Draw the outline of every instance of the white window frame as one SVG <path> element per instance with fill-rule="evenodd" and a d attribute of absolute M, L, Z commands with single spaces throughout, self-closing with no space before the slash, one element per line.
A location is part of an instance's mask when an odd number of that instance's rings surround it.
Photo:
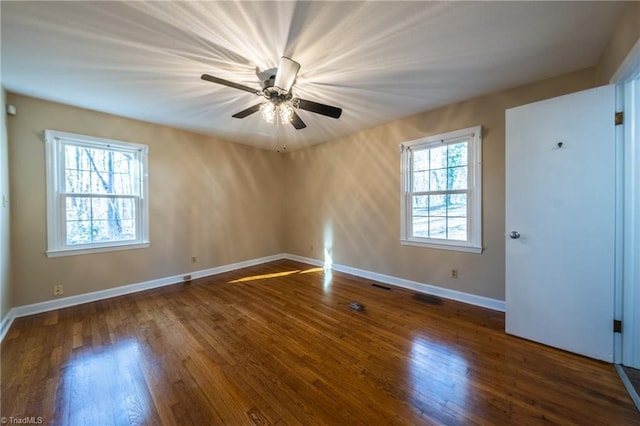
<path fill-rule="evenodd" d="M 476 126 L 468 128 L 431 136 L 400 144 L 401 160 L 401 244 L 416 246 L 476 253 L 482 253 L 482 163 L 481 159 L 482 147 L 482 126 Z M 464 241 L 419 237 L 413 235 L 412 205 L 413 201 L 412 183 L 413 169 L 413 153 L 418 150 L 425 149 L 438 145 L 454 143 L 463 140 L 468 140 L 468 160 L 467 213 L 467 231 L 468 239 Z"/>
<path fill-rule="evenodd" d="M 45 133 L 47 212 L 47 257 L 54 257 L 120 250 L 149 247 L 148 162 L 148 149 L 145 145 L 46 129 Z M 139 195 L 135 197 L 137 238 L 133 240 L 68 245 L 66 235 L 66 222 L 65 199 L 71 193 L 66 193 L 64 186 L 65 180 L 64 145 L 71 145 L 128 152 L 134 155 L 138 164 L 138 173 Z"/>

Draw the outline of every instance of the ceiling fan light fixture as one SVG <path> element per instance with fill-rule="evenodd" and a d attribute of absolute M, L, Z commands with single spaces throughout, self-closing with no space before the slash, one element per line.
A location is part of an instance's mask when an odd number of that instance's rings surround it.
<path fill-rule="evenodd" d="M 289 123 L 293 120 L 294 111 L 292 103 L 289 101 L 279 102 L 275 102 L 273 100 L 262 103 L 259 109 L 262 116 L 265 121 L 269 123 L 274 123 L 278 117 L 281 123 Z"/>
<path fill-rule="evenodd" d="M 290 123 L 292 120 L 294 112 L 293 107 L 290 102 L 284 102 L 278 106 L 279 113 L 280 119 L 282 123 Z"/>
<path fill-rule="evenodd" d="M 261 104 L 260 108 L 260 112 L 264 120 L 269 123 L 273 123 L 276 116 L 276 105 L 273 103 L 269 101 L 262 104 Z"/>

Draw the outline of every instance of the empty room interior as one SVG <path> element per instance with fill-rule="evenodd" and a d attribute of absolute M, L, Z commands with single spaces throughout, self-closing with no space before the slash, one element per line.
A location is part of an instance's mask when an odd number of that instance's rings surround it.
<path fill-rule="evenodd" d="M 389 424 L 462 425 L 555 424 L 640 425 L 640 1 L 501 2 L 375 1 L 312 1 L 220 1 L 0 2 L 0 95 L 5 113 L 0 114 L 0 419 L 3 424 L 93 425 Z"/>

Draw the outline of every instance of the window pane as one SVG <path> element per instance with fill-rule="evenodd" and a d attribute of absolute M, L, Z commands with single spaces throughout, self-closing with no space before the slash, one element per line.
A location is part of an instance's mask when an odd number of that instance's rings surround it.
<path fill-rule="evenodd" d="M 81 170 L 79 169 L 75 170 L 67 169 L 65 172 L 65 191 L 73 193 L 85 193 L 90 191 L 90 172 Z"/>
<path fill-rule="evenodd" d="M 431 238 L 446 239 L 447 235 L 446 222 L 446 218 L 442 217 L 429 217 L 429 237 Z"/>
<path fill-rule="evenodd" d="M 435 147 L 429 149 L 430 157 L 429 168 L 433 170 L 434 169 L 439 169 L 447 167 L 447 145 Z"/>
<path fill-rule="evenodd" d="M 120 194 L 132 194 L 136 193 L 135 188 L 134 179 L 135 177 L 133 173 L 113 173 L 113 193 Z"/>
<path fill-rule="evenodd" d="M 90 183 L 91 185 L 87 192 L 97 194 L 105 193 L 109 193 L 108 186 L 107 182 L 103 180 L 103 173 L 97 173 L 94 171 L 90 171 L 91 178 Z"/>
<path fill-rule="evenodd" d="M 108 173 L 112 168 L 112 162 L 113 156 L 112 151 L 103 149 L 89 148 L 83 148 L 77 147 L 83 150 L 83 155 L 86 156 L 91 166 L 91 168 L 94 172 L 103 173 Z"/>
<path fill-rule="evenodd" d="M 95 220 L 93 222 L 93 242 L 107 242 L 129 240 L 135 239 L 135 237 L 132 233 L 134 230 L 134 222 L 130 220 L 123 221 Z"/>
<path fill-rule="evenodd" d="M 129 199 L 101 198 L 93 199 L 92 205 L 94 224 L 94 241 L 100 242 L 125 240 L 136 238 L 128 231 L 123 222 L 126 220 L 130 221 L 135 218 L 134 205 L 133 200 Z"/>
<path fill-rule="evenodd" d="M 127 198 L 120 198 L 114 200 L 115 205 L 114 207 L 119 214 L 119 218 L 122 220 L 135 219 L 135 204 L 133 199 Z"/>
<path fill-rule="evenodd" d="M 463 166 L 467 165 L 467 141 L 459 143 L 448 145 L 448 167 Z"/>
<path fill-rule="evenodd" d="M 102 221 L 107 220 L 109 216 L 113 217 L 113 212 L 110 208 L 109 199 L 104 198 L 92 199 L 92 216 L 94 221 L 98 220 Z"/>
<path fill-rule="evenodd" d="M 89 243 L 130 240 L 136 239 L 136 214 L 134 198 L 112 198 L 66 197 L 67 244 L 85 244 Z"/>
<path fill-rule="evenodd" d="M 135 226 L 135 220 L 131 219 L 126 219 L 121 221 L 121 232 L 116 236 L 114 236 L 114 239 L 121 240 L 131 240 L 135 239 L 135 235 L 136 231 Z"/>
<path fill-rule="evenodd" d="M 68 245 L 90 243 L 92 238 L 91 227 L 91 199 L 84 197 L 68 197 L 66 200 L 66 237 Z"/>
<path fill-rule="evenodd" d="M 443 217 L 447 215 L 446 195 L 430 195 L 429 198 L 429 216 L 439 216 Z"/>
<path fill-rule="evenodd" d="M 452 190 L 463 190 L 467 189 L 468 185 L 467 174 L 467 166 L 458 166 L 456 167 L 452 167 L 447 169 L 447 189 Z"/>
<path fill-rule="evenodd" d="M 435 170 L 430 170 L 430 179 L 429 183 L 430 185 L 429 189 L 432 191 L 441 191 L 446 190 L 447 182 L 447 169 L 439 169 Z"/>
<path fill-rule="evenodd" d="M 132 240 L 136 238 L 135 233 L 135 225 L 136 213 L 134 200 L 130 198 L 120 198 L 118 199 L 110 199 L 107 222 L 108 232 L 107 234 L 109 239 L 115 241 L 128 240 Z"/>
<path fill-rule="evenodd" d="M 467 194 L 443 194 L 439 195 L 413 196 L 412 221 L 412 236 L 417 237 L 460 240 L 464 241 L 467 240 Z"/>
<path fill-rule="evenodd" d="M 428 216 L 428 207 L 429 209 L 428 200 L 429 196 L 413 196 L 413 210 L 412 214 L 415 216 Z"/>
<path fill-rule="evenodd" d="M 106 149 L 99 149 L 67 144 L 65 148 L 65 191 L 70 192 L 78 192 L 100 194 L 136 195 L 138 191 L 135 181 L 135 159 L 133 154 Z"/>
<path fill-rule="evenodd" d="M 66 200 L 66 221 L 85 221 L 91 219 L 91 203 L 89 198 L 83 197 L 68 197 Z"/>
<path fill-rule="evenodd" d="M 421 195 L 419 196 L 413 196 L 413 202 L 414 214 L 416 208 L 420 209 L 424 209 L 425 213 L 427 211 L 428 207 L 428 196 Z"/>
<path fill-rule="evenodd" d="M 467 240 L 467 218 L 448 218 L 448 239 L 452 240 L 463 241 Z"/>
<path fill-rule="evenodd" d="M 450 217 L 466 217 L 468 212 L 467 207 L 467 194 L 451 194 L 447 196 L 448 200 L 448 210 L 447 215 Z"/>
<path fill-rule="evenodd" d="M 428 237 L 428 196 L 413 196 L 412 215 L 412 224 L 413 234 L 417 236 L 424 237 Z"/>
<path fill-rule="evenodd" d="M 69 221 L 66 223 L 67 229 L 67 245 L 84 244 L 92 243 L 91 221 Z"/>
<path fill-rule="evenodd" d="M 417 237 L 427 238 L 429 237 L 428 218 L 421 216 L 414 216 L 412 224 L 413 228 L 413 235 Z"/>
<path fill-rule="evenodd" d="M 414 171 L 423 171 L 429 168 L 429 149 L 422 149 L 424 150 L 413 151 L 412 160 L 413 161 L 412 165 Z"/>
<path fill-rule="evenodd" d="M 429 190 L 429 171 L 418 171 L 413 173 L 413 183 L 412 192 L 423 192 Z"/>

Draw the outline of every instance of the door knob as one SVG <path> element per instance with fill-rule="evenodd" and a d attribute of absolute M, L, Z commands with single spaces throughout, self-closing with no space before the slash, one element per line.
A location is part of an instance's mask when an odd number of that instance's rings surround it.
<path fill-rule="evenodd" d="M 513 239 L 516 239 L 520 238 L 520 234 L 516 231 L 512 231 L 511 233 L 510 231 L 509 237 Z"/>

